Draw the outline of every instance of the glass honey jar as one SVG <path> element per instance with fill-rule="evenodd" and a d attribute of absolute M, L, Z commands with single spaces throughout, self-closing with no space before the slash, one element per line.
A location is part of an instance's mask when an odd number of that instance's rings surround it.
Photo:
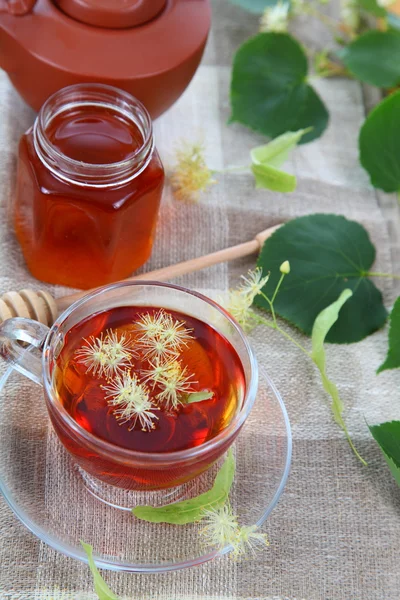
<path fill-rule="evenodd" d="M 14 217 L 15 231 L 29 269 L 34 276 L 43 281 L 77 288 L 86 289 L 126 278 L 150 257 L 164 181 L 164 169 L 154 144 L 151 118 L 143 105 L 127 92 L 101 84 L 79 84 L 62 89 L 49 98 L 41 109 L 33 126 L 23 136 L 20 142 Z"/>

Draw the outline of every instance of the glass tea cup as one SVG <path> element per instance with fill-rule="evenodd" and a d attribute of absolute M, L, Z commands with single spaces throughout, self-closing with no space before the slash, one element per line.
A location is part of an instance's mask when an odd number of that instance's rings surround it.
<path fill-rule="evenodd" d="M 46 405 L 55 433 L 72 457 L 90 491 L 104 500 L 104 486 L 136 491 L 168 490 L 182 485 L 204 472 L 220 458 L 234 441 L 250 412 L 256 396 L 258 381 L 257 363 L 247 340 L 241 329 L 223 308 L 203 295 L 174 285 L 155 282 L 134 281 L 112 284 L 99 289 L 83 297 L 61 314 L 51 329 L 37 322 L 23 318 L 8 319 L 0 327 L 0 355 L 13 367 L 36 383 L 43 386 Z M 68 340 L 68 334 L 73 327 L 92 316 L 119 307 L 136 307 L 150 308 L 155 307 L 178 312 L 185 316 L 194 318 L 212 328 L 227 340 L 238 356 L 244 375 L 244 390 L 240 405 L 225 427 L 214 437 L 196 446 L 181 450 L 162 452 L 137 451 L 115 445 L 95 435 L 80 425 L 69 413 L 63 405 L 55 386 L 55 374 L 57 370 L 57 359 Z"/>

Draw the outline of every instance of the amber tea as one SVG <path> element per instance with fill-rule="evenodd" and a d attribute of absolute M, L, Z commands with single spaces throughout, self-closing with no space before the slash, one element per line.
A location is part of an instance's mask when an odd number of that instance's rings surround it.
<path fill-rule="evenodd" d="M 80 426 L 97 437 L 118 447 L 141 452 L 167 453 L 199 446 L 219 434 L 231 421 L 241 407 L 245 389 L 245 379 L 242 365 L 236 352 L 228 340 L 209 325 L 191 316 L 157 307 L 135 307 L 114 308 L 91 316 L 77 324 L 67 333 L 63 350 L 57 360 L 55 381 L 58 397 L 69 414 Z"/>

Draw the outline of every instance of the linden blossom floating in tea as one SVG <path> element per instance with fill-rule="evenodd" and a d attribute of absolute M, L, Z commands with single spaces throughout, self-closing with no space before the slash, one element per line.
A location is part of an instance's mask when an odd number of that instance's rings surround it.
<path fill-rule="evenodd" d="M 169 452 L 197 446 L 214 437 L 229 424 L 241 406 L 245 388 L 243 367 L 236 352 L 229 342 L 213 328 L 191 316 L 157 307 L 115 307 L 91 316 L 71 329 L 63 351 L 57 361 L 59 373 L 55 380 L 59 397 L 67 411 L 80 426 L 106 441 L 131 450 Z"/>

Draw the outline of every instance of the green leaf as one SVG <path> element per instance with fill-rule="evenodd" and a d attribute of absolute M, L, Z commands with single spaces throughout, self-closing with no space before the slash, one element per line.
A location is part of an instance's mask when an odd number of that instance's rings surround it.
<path fill-rule="evenodd" d="M 231 122 L 239 122 L 262 134 L 274 138 L 286 132 L 312 127 L 310 131 L 303 136 L 300 142 L 305 143 L 319 137 L 327 126 L 328 120 L 328 112 L 319 97 L 306 81 L 307 73 L 307 57 L 298 42 L 286 33 L 261 33 L 246 41 L 238 50 L 234 58 L 231 85 Z"/>
<path fill-rule="evenodd" d="M 388 192 L 396 192 L 400 190 L 400 92 L 396 92 L 383 100 L 378 106 L 373 109 L 362 126 L 359 138 L 360 160 L 362 165 L 369 175 L 373 186 Z"/>
<path fill-rule="evenodd" d="M 279 268 L 283 261 L 289 260 L 291 268 L 290 276 L 285 277 L 274 303 L 275 312 L 307 334 L 311 334 L 314 322 L 319 313 L 338 298 L 343 290 L 351 289 L 354 295 L 344 306 L 337 321 L 327 335 L 327 341 L 337 343 L 349 343 L 359 341 L 383 326 L 386 320 L 387 313 L 382 301 L 382 294 L 366 276 L 375 259 L 375 250 L 365 229 L 359 224 L 337 215 L 329 214 L 315 214 L 291 220 L 278 229 L 264 244 L 258 260 L 258 265 L 265 273 L 271 272 L 270 278 L 263 291 L 271 298 L 281 274 Z M 256 305 L 268 311 L 270 306 L 260 295 L 255 298 Z"/>
<path fill-rule="evenodd" d="M 378 87 L 388 88 L 396 86 L 400 81 L 400 32 L 392 30 L 386 31 L 369 31 L 359 37 L 339 52 L 339 56 L 349 71 L 357 78 L 362 81 Z"/>
<path fill-rule="evenodd" d="M 345 289 L 336 301 L 321 311 L 315 320 L 312 332 L 312 359 L 318 368 L 320 372 L 324 388 L 330 395 L 332 399 L 332 409 L 336 422 L 341 426 L 343 408 L 343 404 L 339 396 L 337 386 L 329 380 L 326 374 L 326 355 L 324 347 L 325 338 L 332 327 L 339 317 L 339 312 L 343 305 L 352 295 L 351 290 Z"/>
<path fill-rule="evenodd" d="M 322 383 L 325 390 L 332 398 L 332 404 L 331 406 L 335 421 L 342 429 L 345 433 L 351 447 L 363 464 L 366 464 L 355 448 L 350 436 L 343 418 L 343 411 L 344 407 L 336 384 L 329 379 L 326 373 L 326 356 L 324 344 L 327 334 L 338 319 L 340 310 L 352 295 L 352 291 L 346 288 L 340 295 L 338 299 L 320 312 L 315 321 L 312 332 L 312 349 L 311 358 L 316 365 L 320 372 Z"/>
<path fill-rule="evenodd" d="M 267 164 L 274 167 L 279 168 L 288 158 L 291 150 L 294 149 L 301 139 L 303 135 L 309 132 L 312 128 L 308 128 L 293 132 L 289 131 L 283 134 L 266 144 L 261 146 L 256 147 L 251 150 L 251 159 L 254 164 Z"/>
<path fill-rule="evenodd" d="M 276 5 L 279 0 L 230 0 L 232 4 L 239 6 L 244 9 L 254 14 L 262 14 L 267 7 Z"/>
<path fill-rule="evenodd" d="M 92 546 L 81 541 L 81 544 L 87 555 L 90 569 L 92 573 L 94 581 L 95 591 L 98 596 L 99 600 L 119 600 L 118 596 L 115 595 L 108 586 L 100 574 L 94 562 L 93 557 L 93 548 Z"/>
<path fill-rule="evenodd" d="M 231 448 L 228 452 L 227 457 L 216 477 L 212 488 L 208 491 L 192 499 L 179 502 L 162 507 L 140 506 L 135 507 L 132 511 L 137 518 L 154 523 L 186 524 L 201 520 L 203 513 L 205 509 L 217 509 L 224 505 L 228 497 L 233 482 L 235 471 L 235 462 Z"/>
<path fill-rule="evenodd" d="M 273 191 L 284 192 L 293 192 L 296 188 L 297 182 L 296 177 L 273 167 L 267 164 L 253 164 L 251 167 L 255 180 L 257 189 L 263 188 L 264 189 L 269 189 Z"/>
<path fill-rule="evenodd" d="M 185 400 L 185 403 L 188 404 L 202 402 L 210 399 L 214 397 L 214 392 L 213 392 L 209 390 L 203 390 L 205 391 L 196 392 L 188 394 Z"/>
<path fill-rule="evenodd" d="M 380 6 L 378 5 L 377 0 L 357 0 L 358 5 L 364 10 L 368 12 L 377 17 L 385 17 L 386 15 L 386 10 Z"/>
<path fill-rule="evenodd" d="M 381 448 L 390 469 L 398 485 L 400 486 L 400 421 L 392 421 L 373 426 L 369 426 L 372 435 Z"/>
<path fill-rule="evenodd" d="M 376 372 L 379 373 L 385 370 L 399 368 L 400 366 L 400 297 L 398 297 L 391 312 L 390 317 L 389 342 L 389 350 L 386 359 Z"/>

